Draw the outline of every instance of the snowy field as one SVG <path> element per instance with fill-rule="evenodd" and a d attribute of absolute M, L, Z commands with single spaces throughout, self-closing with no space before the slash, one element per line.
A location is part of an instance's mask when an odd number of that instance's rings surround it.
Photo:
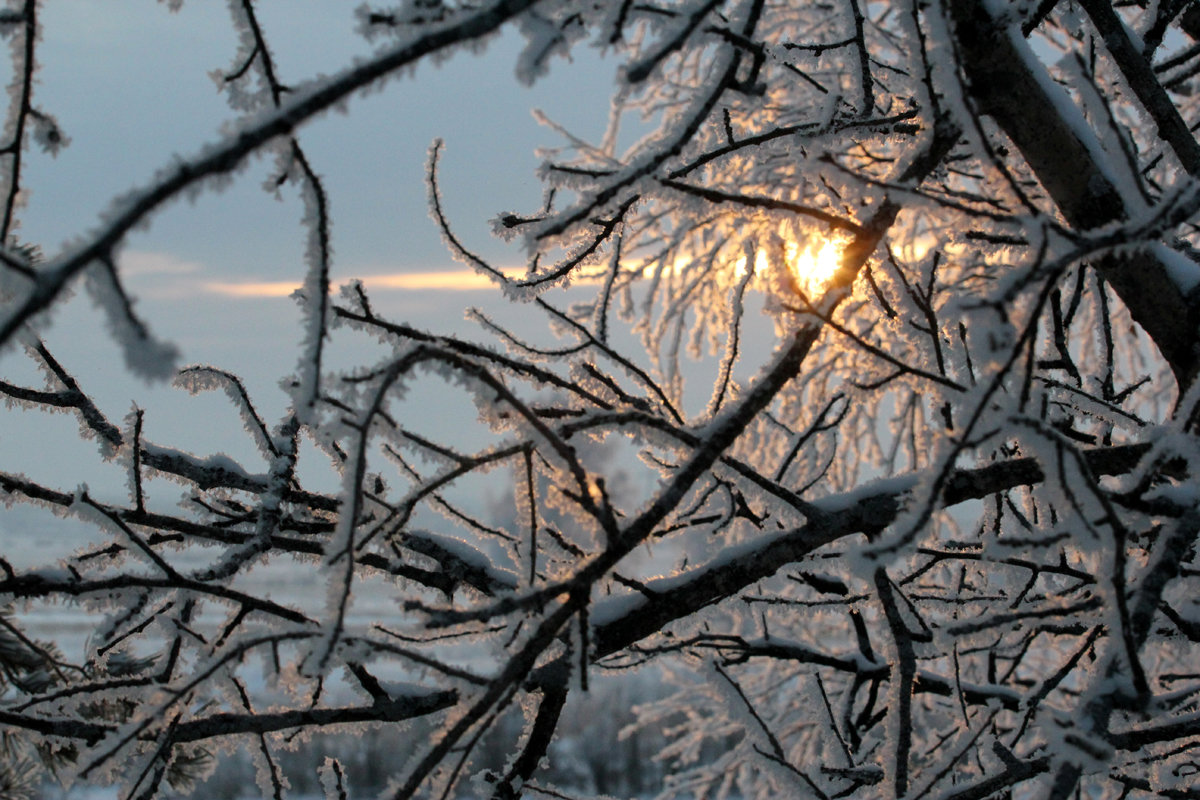
<path fill-rule="evenodd" d="M 15 569 L 52 565 L 63 559 L 107 542 L 90 526 L 75 520 L 54 519 L 49 512 L 26 506 L 16 506 L 0 513 L 0 534 L 4 556 Z M 54 641 L 68 658 L 82 651 L 89 634 L 97 628 L 98 614 L 80 605 L 31 601 L 27 606 L 13 609 L 36 638 Z M 249 573 L 247 589 L 255 595 L 303 610 L 319 609 L 324 599 L 323 588 L 314 582 L 316 569 L 297 569 L 294 561 L 278 558 L 259 565 Z M 350 626 L 365 625 L 394 616 L 394 606 L 387 591 L 364 591 L 356 595 L 349 619 Z M 176 552 L 170 558 L 172 565 L 184 572 L 202 568 L 218 558 L 222 550 L 214 546 Z"/>
<path fill-rule="evenodd" d="M 607 744 L 618 740 L 618 731 L 634 722 L 633 707 L 664 691 L 657 679 L 643 671 L 641 679 L 606 681 L 602 675 L 595 676 L 591 693 L 573 698 L 551 754 L 553 783 L 561 787 L 629 796 L 645 795 L 663 776 L 651 756 L 662 744 L 642 732 L 622 739 L 616 753 Z M 294 787 L 287 795 L 293 800 L 310 800 L 321 796 L 316 781 L 317 768 L 328 754 L 338 757 L 352 780 L 353 798 L 375 797 L 403 763 L 429 739 L 428 724 L 416 723 L 409 726 L 388 726 L 355 734 L 333 730 L 275 754 Z M 96 547 L 102 540 L 93 528 L 77 520 L 55 519 L 47 510 L 19 505 L 0 511 L 0 535 L 4 558 L 17 570 L 50 564 Z M 32 602 L 12 608 L 27 633 L 38 641 L 54 643 L 68 661 L 80 662 L 89 638 L 99 626 L 104 616 L 79 604 Z M 314 584 L 315 566 L 278 559 L 258 566 L 251 574 L 253 593 L 300 609 L 318 610 L 325 600 L 323 588 Z M 221 754 L 216 772 L 190 796 L 207 800 L 239 800 L 263 796 L 254 765 L 245 750 Z M 358 591 L 348 620 L 350 627 L 363 627 L 400 618 L 391 592 L 383 585 Z M 498 725 L 477 747 L 477 765 L 501 765 L 520 736 L 520 710 L 500 720 Z M 48 785 L 40 796 L 46 800 L 109 800 L 120 796 L 112 787 Z M 210 548 L 175 553 L 174 564 L 181 569 L 198 568 L 219 556 L 220 549 Z M 330 683 L 328 695 L 335 699 L 352 691 L 347 686 Z M 460 789 L 464 798 L 472 789 L 468 781 Z M 248 687 L 252 692 L 264 689 L 250 681 Z M 211 625 L 221 621 L 213 614 Z"/>

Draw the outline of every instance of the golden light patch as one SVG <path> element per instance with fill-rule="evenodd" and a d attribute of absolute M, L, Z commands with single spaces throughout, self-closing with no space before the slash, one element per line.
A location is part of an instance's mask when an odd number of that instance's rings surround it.
<path fill-rule="evenodd" d="M 812 241 L 805 247 L 792 240 L 787 240 L 783 247 L 784 263 L 797 287 L 813 301 L 823 293 L 841 265 L 842 252 L 845 242 L 837 238 Z M 771 267 L 771 260 L 763 247 L 755 251 L 753 268 L 755 276 L 764 276 Z M 735 262 L 735 276 L 740 279 L 746 275 L 747 260 L 744 255 Z"/>
<path fill-rule="evenodd" d="M 831 238 L 812 242 L 802 249 L 798 243 L 791 241 L 786 242 L 784 248 L 786 261 L 800 289 L 811 299 L 819 297 L 826 289 L 841 265 L 843 241 Z"/>

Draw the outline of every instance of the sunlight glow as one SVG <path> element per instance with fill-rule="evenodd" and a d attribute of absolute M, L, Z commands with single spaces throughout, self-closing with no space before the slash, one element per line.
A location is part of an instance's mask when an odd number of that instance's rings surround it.
<path fill-rule="evenodd" d="M 785 262 L 797 287 L 813 301 L 821 295 L 840 266 L 845 240 L 840 238 L 812 240 L 803 250 L 797 241 L 789 240 L 784 242 L 783 253 Z M 770 260 L 766 248 L 760 248 L 755 251 L 754 272 L 756 277 L 764 276 L 770 268 Z M 735 276 L 740 279 L 746 275 L 747 260 L 744 255 L 735 262 Z"/>
<path fill-rule="evenodd" d="M 844 244 L 841 240 L 831 238 L 822 240 L 810 241 L 807 247 L 801 250 L 799 244 L 790 240 L 786 242 L 784 247 L 786 260 L 799 289 L 813 300 L 820 297 L 841 265 L 842 252 Z"/>

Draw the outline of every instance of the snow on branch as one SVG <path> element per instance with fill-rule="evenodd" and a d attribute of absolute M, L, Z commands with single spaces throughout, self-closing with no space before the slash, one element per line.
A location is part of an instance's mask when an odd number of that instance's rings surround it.
<path fill-rule="evenodd" d="M 42 796 L 52 780 L 118 785 L 131 798 L 217 793 L 253 773 L 263 796 L 719 797 L 1191 797 L 1200 647 L 1200 389 L 1199 14 L 1186 3 L 769 3 L 757 0 L 586 3 L 575 0 L 408 0 L 346 12 L 376 51 L 328 77 L 292 84 L 276 57 L 282 38 L 252 0 L 231 0 L 232 52 L 212 77 L 239 120 L 221 138 L 112 204 L 98 227 L 48 259 L 19 235 L 24 191 L 68 138 L 37 96 L 42 23 L 37 2 L 9 0 L 0 13 L 14 68 L 0 146 L 0 342 L 16 344 L 0 369 L 4 414 L 35 437 L 63 422 L 93 455 L 34 459 L 14 446 L 1 472 L 0 639 L 0 784 L 14 797 Z M 524 246 L 520 272 L 471 243 L 486 220 L 456 217 L 439 161 L 473 156 L 433 144 L 424 185 L 387 187 L 425 197 L 447 255 L 492 281 L 494 293 L 468 312 L 472 334 L 412 320 L 375 295 L 334 257 L 346 190 L 337 149 L 311 147 L 303 125 L 400 73 L 482 45 L 512 21 L 516 80 L 530 85 L 586 45 L 614 78 L 602 137 L 548 122 L 539 207 L 495 214 L 491 232 Z M 240 375 L 220 364 L 181 368 L 145 322 L 159 297 L 135 298 L 116 259 L 131 232 L 172 201 L 228 182 L 255 156 L 272 157 L 267 193 L 298 192 L 299 343 L 290 375 Z M 63 336 L 92 332 L 43 326 L 82 276 L 125 351 L 126 366 L 80 367 L 58 349 Z M 161 402 L 221 389 L 237 414 L 202 420 Z M 123 370 L 176 380 L 111 408 L 109 381 Z M 115 471 L 127 491 L 114 498 L 87 482 L 90 469 Z M 256 397 L 261 378 L 277 378 L 281 397 Z M 191 445 L 162 433 L 183 416 Z M 86 637 L 45 625 L 67 617 Z"/>

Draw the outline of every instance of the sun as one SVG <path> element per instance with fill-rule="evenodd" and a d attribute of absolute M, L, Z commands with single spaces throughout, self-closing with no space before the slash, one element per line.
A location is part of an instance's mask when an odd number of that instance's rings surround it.
<path fill-rule="evenodd" d="M 837 237 L 810 240 L 805 247 L 799 242 L 789 239 L 783 242 L 783 264 L 788 271 L 791 282 L 811 300 L 815 300 L 821 296 L 839 269 L 847 240 Z M 758 248 L 754 255 L 753 270 L 756 277 L 765 276 L 773 265 L 766 248 Z M 748 264 L 746 256 L 742 256 L 735 263 L 735 276 L 740 279 L 745 277 Z"/>
<path fill-rule="evenodd" d="M 811 299 L 819 297 L 826 289 L 841 265 L 843 242 L 833 238 L 816 241 L 811 241 L 802 250 L 799 243 L 790 240 L 785 243 L 784 250 L 786 261 L 799 288 Z"/>

